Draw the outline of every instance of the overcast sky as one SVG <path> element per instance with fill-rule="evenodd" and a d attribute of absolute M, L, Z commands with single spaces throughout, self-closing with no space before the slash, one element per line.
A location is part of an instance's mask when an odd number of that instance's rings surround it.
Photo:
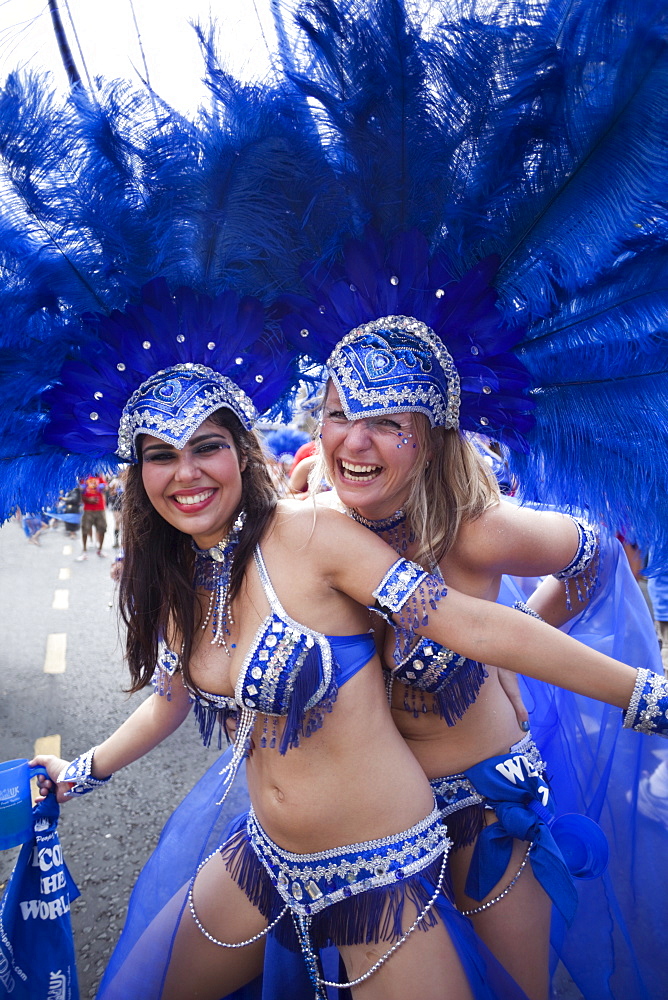
<path fill-rule="evenodd" d="M 151 84 L 161 96 L 184 111 L 193 110 L 203 95 L 201 83 L 202 62 L 190 21 L 208 22 L 212 14 L 219 25 L 221 47 L 229 58 L 231 69 L 247 77 L 261 75 L 267 65 L 267 42 L 273 44 L 268 0 L 134 0 L 134 12 L 140 31 Z M 68 39 L 82 75 L 83 67 L 77 47 L 77 37 L 91 76 L 136 77 L 136 72 L 145 73 L 130 0 L 58 0 Z M 0 82 L 16 68 L 50 69 L 60 85 L 65 86 L 66 81 L 55 39 L 47 0 L 0 0 Z"/>

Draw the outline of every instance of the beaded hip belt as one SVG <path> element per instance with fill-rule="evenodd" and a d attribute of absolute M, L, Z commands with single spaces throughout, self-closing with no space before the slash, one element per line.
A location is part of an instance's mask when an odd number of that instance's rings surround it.
<path fill-rule="evenodd" d="M 293 854 L 282 849 L 269 838 L 259 824 L 251 807 L 247 822 L 247 830 L 254 851 L 264 867 L 277 891 L 295 914 L 308 917 L 339 901 L 370 889 L 397 883 L 420 872 L 441 856 L 445 858 L 451 845 L 438 808 L 409 830 L 380 839 L 353 844 L 313 854 Z"/>
<path fill-rule="evenodd" d="M 456 812 L 472 805 L 485 803 L 485 797 L 477 791 L 472 781 L 462 773 L 429 780 L 442 820 Z M 509 753 L 524 756 L 528 761 L 532 768 L 540 774 L 544 774 L 546 765 L 541 756 L 539 749 L 529 733 L 524 738 L 510 748 Z"/>

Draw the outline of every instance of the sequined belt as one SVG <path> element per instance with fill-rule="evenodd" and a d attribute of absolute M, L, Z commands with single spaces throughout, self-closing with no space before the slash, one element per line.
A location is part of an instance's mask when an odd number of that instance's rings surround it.
<path fill-rule="evenodd" d="M 460 810 L 476 804 L 485 805 L 485 797 L 478 792 L 473 783 L 462 773 L 429 780 L 442 820 Z M 532 768 L 542 775 L 545 771 L 546 765 L 541 756 L 540 751 L 529 733 L 521 740 L 510 748 L 508 753 L 521 754 L 526 757 Z"/>
<path fill-rule="evenodd" d="M 251 807 L 247 821 L 247 830 L 253 849 L 280 895 L 297 916 L 308 917 L 337 902 L 370 889 L 397 883 L 420 872 L 440 857 L 446 858 L 451 842 L 442 823 L 440 810 L 436 806 L 428 816 L 410 829 L 384 838 L 352 844 L 313 854 L 295 854 L 284 850 L 274 843 L 263 830 Z"/>

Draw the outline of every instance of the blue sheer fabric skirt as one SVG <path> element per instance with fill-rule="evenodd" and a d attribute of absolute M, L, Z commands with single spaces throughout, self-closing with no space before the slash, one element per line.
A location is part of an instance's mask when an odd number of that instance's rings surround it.
<path fill-rule="evenodd" d="M 664 740 L 622 729 L 622 712 L 606 704 L 524 677 L 520 682 L 531 722 L 531 731 L 545 761 L 558 815 L 580 812 L 597 822 L 607 836 L 610 853 L 607 871 L 592 880 L 575 880 L 579 901 L 574 921 L 569 928 L 553 909 L 552 950 L 553 970 L 560 959 L 586 1000 L 653 1000 L 666 995 L 666 949 L 668 937 L 663 909 L 668 892 L 668 869 L 666 865 L 667 825 L 662 819 L 659 801 L 654 811 L 638 799 L 650 776 L 668 756 Z M 650 612 L 618 540 L 602 536 L 600 586 L 588 608 L 562 628 L 587 645 L 624 662 L 663 673 L 660 652 Z M 501 600 L 507 604 L 526 595 L 524 582 L 505 578 Z M 668 797 L 662 815 L 668 818 Z"/>
<path fill-rule="evenodd" d="M 216 847 L 243 835 L 247 819 L 247 812 L 226 820 L 216 802 L 220 800 L 222 779 L 218 773 L 225 762 L 225 756 L 213 765 L 170 817 L 156 849 L 141 873 L 131 896 L 126 923 L 99 988 L 96 1000 L 159 1000 L 169 962 L 173 940 L 187 901 L 190 879 L 200 864 Z M 445 895 L 440 895 L 431 912 L 434 920 L 442 922 L 448 931 L 469 981 L 474 1000 L 526 1000 L 524 995 L 476 937 L 469 921 L 457 912 Z M 226 998 L 230 1000 L 312 1000 L 314 993 L 302 953 L 279 943 L 278 935 L 267 936 L 263 975 Z M 340 982 L 342 974 L 337 949 L 329 946 L 320 953 L 325 980 Z M 346 1000 L 349 991 L 327 988 L 328 998 Z M 423 894 L 431 895 L 434 886 L 426 880 Z"/>

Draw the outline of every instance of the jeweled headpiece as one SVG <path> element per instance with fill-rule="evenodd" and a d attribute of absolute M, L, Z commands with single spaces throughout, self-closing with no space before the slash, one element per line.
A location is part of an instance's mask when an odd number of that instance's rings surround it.
<path fill-rule="evenodd" d="M 458 428 L 460 394 L 459 377 L 451 356 L 431 329 L 416 319 L 405 316 L 387 316 L 362 325 L 349 333 L 341 340 L 327 361 L 327 370 L 339 393 L 344 412 L 351 421 L 372 414 L 382 415 L 405 411 L 420 412 L 427 416 L 431 425 Z"/>
<path fill-rule="evenodd" d="M 183 449 L 198 426 L 218 408 L 227 408 L 233 411 L 247 430 L 251 429 L 257 417 L 257 412 L 248 396 L 229 378 L 202 365 L 187 364 L 170 367 L 153 375 L 136 390 L 125 405 L 120 419 L 117 452 L 120 458 L 132 462 L 136 461 L 135 441 L 138 435 L 145 433 L 161 439 L 179 449 Z"/>

